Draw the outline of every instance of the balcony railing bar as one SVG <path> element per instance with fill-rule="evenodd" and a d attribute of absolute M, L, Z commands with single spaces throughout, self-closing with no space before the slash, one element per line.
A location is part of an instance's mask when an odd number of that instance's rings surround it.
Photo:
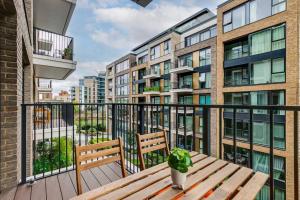
<path fill-rule="evenodd" d="M 210 155 L 211 150 L 210 141 L 210 131 L 216 127 L 211 127 L 211 123 L 212 113 L 219 113 L 219 152 L 218 157 L 223 158 L 223 153 L 223 126 L 224 109 L 231 109 L 233 124 L 233 135 L 232 139 L 233 145 L 232 160 L 236 163 L 240 162 L 237 158 L 240 153 L 236 150 L 240 147 L 237 143 L 238 139 L 238 133 L 236 129 L 237 114 L 239 109 L 249 110 L 250 116 L 249 141 L 238 141 L 244 143 L 249 143 L 250 147 L 248 155 L 248 165 L 253 168 L 253 135 L 252 130 L 253 114 L 253 110 L 263 109 L 269 111 L 264 114 L 269 117 L 270 129 L 270 143 L 266 148 L 270 149 L 269 155 L 270 161 L 269 166 L 270 179 L 269 184 L 271 193 L 269 197 L 274 198 L 273 194 L 274 188 L 274 144 L 273 140 L 274 136 L 273 128 L 274 118 L 276 111 L 281 110 L 293 112 L 294 116 L 295 141 L 297 141 L 298 127 L 297 123 L 300 106 L 266 106 L 222 105 L 162 104 L 154 104 L 146 103 L 142 104 L 124 103 L 115 103 L 95 104 L 67 103 L 63 104 L 59 103 L 43 103 L 39 104 L 22 104 L 22 182 L 25 183 L 31 175 L 26 173 L 26 146 L 26 135 L 29 134 L 27 129 L 26 118 L 28 111 L 33 109 L 33 145 L 32 149 L 33 153 L 33 160 L 31 161 L 35 170 L 40 162 L 41 167 L 40 171 L 35 171 L 32 174 L 34 179 L 42 178 L 74 169 L 74 144 L 85 145 L 95 142 L 100 142 L 106 139 L 113 139 L 121 136 L 124 143 L 127 169 L 131 172 L 135 172 L 139 171 L 139 161 L 136 150 L 135 133 L 139 133 L 144 134 L 148 132 L 154 132 L 158 130 L 165 129 L 165 120 L 168 119 L 168 135 L 170 147 L 179 146 L 191 150 L 196 150 L 196 134 L 195 119 L 200 116 L 197 110 L 202 110 L 201 114 L 203 121 L 202 141 L 203 145 L 201 152 Z M 146 154 L 146 166 L 150 167 L 159 163 L 165 161 L 163 152 L 158 152 Z M 48 160 L 44 159 L 48 154 L 52 155 L 58 146 L 58 162 L 54 165 L 52 163 L 48 169 Z M 42 115 L 41 126 L 36 126 L 36 117 Z M 182 129 L 179 128 L 179 115 L 183 116 Z M 298 177 L 297 165 L 295 162 L 295 184 Z M 192 127 L 189 126 L 187 116 L 192 116 Z M 187 111 L 192 109 L 194 111 L 188 114 Z M 172 117 L 173 111 L 175 110 L 175 118 Z M 54 122 L 58 124 L 56 131 Z M 299 154 L 295 153 L 295 161 Z M 184 111 L 179 114 L 179 109 Z M 155 108 L 156 114 L 152 114 Z M 112 118 L 107 118 L 111 114 Z M 71 144 L 69 149 L 67 144 Z M 297 142 L 294 146 L 298 146 Z"/>

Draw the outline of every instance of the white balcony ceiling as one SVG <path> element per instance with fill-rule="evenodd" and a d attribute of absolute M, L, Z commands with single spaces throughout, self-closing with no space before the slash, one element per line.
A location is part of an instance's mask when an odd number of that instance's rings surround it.
<path fill-rule="evenodd" d="M 74 10 L 76 3 L 77 0 L 33 0 L 33 23 L 34 27 L 35 27 L 46 30 L 63 35 L 65 35 L 67 29 Z"/>
<path fill-rule="evenodd" d="M 71 60 L 62 59 L 39 55 L 33 54 L 33 63 L 35 72 L 35 76 L 38 78 L 50 79 L 59 80 L 63 80 L 67 78 L 76 68 L 76 62 Z"/>

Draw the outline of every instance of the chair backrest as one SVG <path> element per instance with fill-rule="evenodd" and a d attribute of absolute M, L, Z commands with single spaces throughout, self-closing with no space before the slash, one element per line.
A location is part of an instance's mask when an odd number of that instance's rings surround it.
<path fill-rule="evenodd" d="M 121 138 L 117 138 L 119 139 L 99 143 L 97 144 L 85 145 L 87 146 L 81 146 L 77 145 L 76 148 L 76 171 L 77 191 L 78 195 L 82 194 L 81 179 L 81 171 L 87 170 L 96 167 L 111 163 L 116 161 L 120 161 L 121 164 L 122 174 L 124 178 L 126 175 L 124 156 L 123 144 Z"/>
<path fill-rule="evenodd" d="M 168 145 L 166 131 L 160 131 L 162 132 L 158 132 L 140 135 L 141 134 L 137 134 L 138 153 L 140 161 L 140 170 L 144 170 L 145 168 L 144 156 L 143 155 L 150 152 L 162 149 L 164 149 L 167 155 L 171 154 L 170 153 Z"/>

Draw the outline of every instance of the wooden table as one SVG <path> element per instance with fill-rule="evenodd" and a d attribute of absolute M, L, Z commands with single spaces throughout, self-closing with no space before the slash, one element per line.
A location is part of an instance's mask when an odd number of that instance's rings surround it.
<path fill-rule="evenodd" d="M 171 187 L 172 183 L 170 175 L 170 169 L 166 162 L 116 181 L 73 198 L 73 200 L 86 199 L 103 199 L 107 200 L 124 199 L 129 200 L 152 199 L 159 199 L 163 200 L 172 199 L 182 199 L 186 200 L 199 199 L 206 197 L 210 200 L 234 199 L 235 200 L 249 200 L 254 199 L 256 195 L 261 189 L 268 179 L 268 175 L 260 172 L 255 172 L 251 169 L 240 166 L 229 162 L 193 152 L 191 153 L 194 166 L 189 168 L 187 180 L 185 186 L 185 190 L 174 189 Z"/>

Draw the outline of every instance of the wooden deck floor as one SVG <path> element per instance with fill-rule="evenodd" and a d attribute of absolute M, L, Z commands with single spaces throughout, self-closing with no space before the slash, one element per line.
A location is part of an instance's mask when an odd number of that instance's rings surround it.
<path fill-rule="evenodd" d="M 69 199 L 74 196 L 76 196 L 76 185 L 75 170 L 68 172 L 38 180 L 36 183 L 31 186 L 24 184 L 10 190 L 0 195 L 0 199 L 3 200 L 52 200 Z M 106 184 L 122 178 L 121 167 L 117 164 L 113 163 L 108 165 L 95 168 L 82 172 L 82 180 L 83 193 Z"/>

